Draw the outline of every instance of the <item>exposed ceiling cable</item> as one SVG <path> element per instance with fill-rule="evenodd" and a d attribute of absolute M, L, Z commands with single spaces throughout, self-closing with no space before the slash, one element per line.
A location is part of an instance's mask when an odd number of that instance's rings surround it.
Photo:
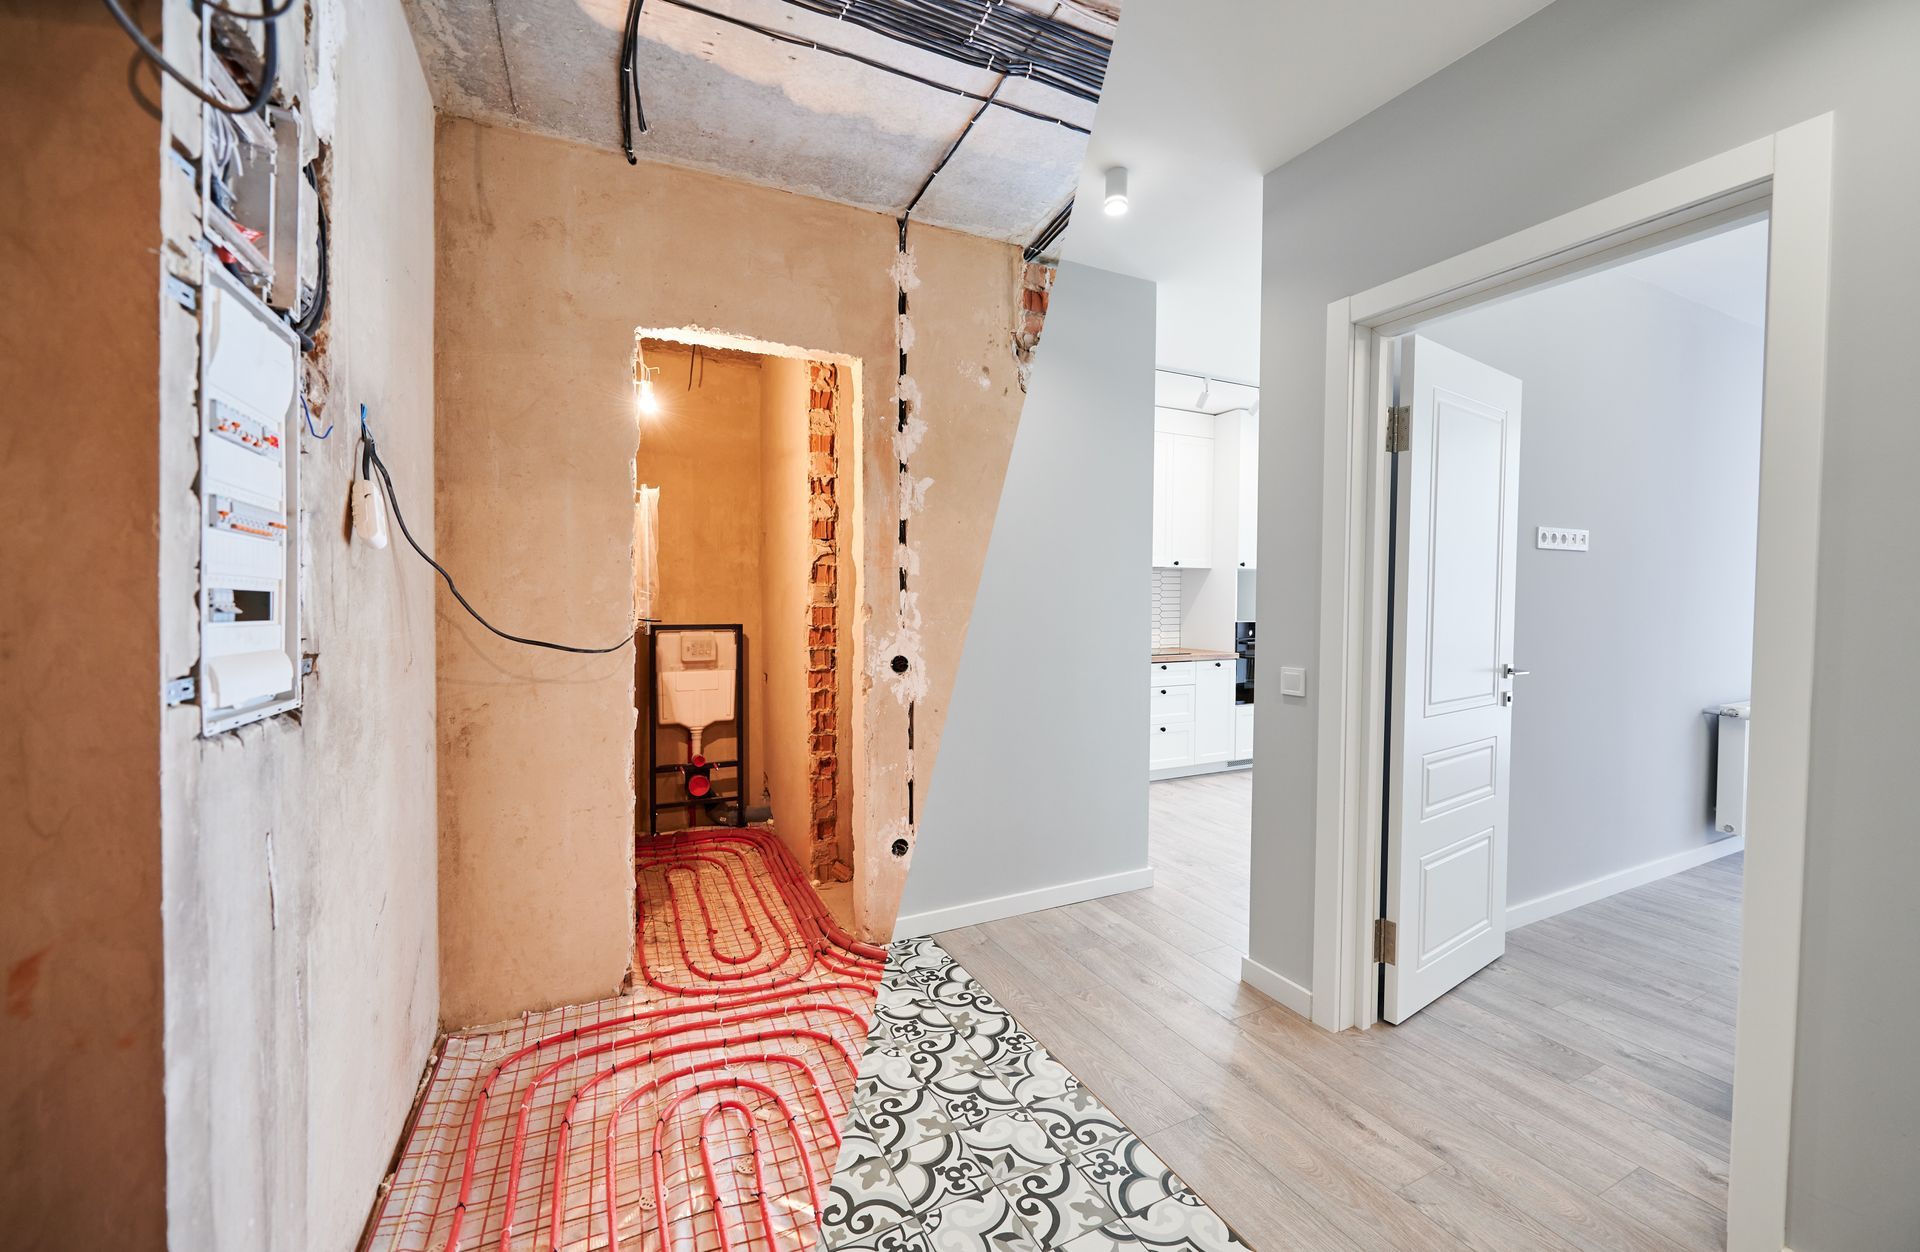
<path fill-rule="evenodd" d="M 1065 22 L 1040 15 L 1002 0 L 785 0 L 789 5 L 864 28 L 915 48 L 971 66 L 1037 82 L 1088 102 L 1098 102 L 1111 52 L 1111 40 Z"/>
<path fill-rule="evenodd" d="M 856 52 L 804 38 L 686 0 L 665 0 L 676 7 L 750 31 L 776 41 L 836 56 L 966 99 L 984 103 L 1080 134 L 1089 134 L 1089 128 L 1041 111 L 948 84 Z M 635 0 L 629 11 L 629 38 L 623 41 L 620 67 L 623 147 L 631 164 L 636 160 L 632 144 L 631 115 L 640 117 L 640 134 L 647 130 L 640 104 L 637 76 L 639 0 Z"/>
<path fill-rule="evenodd" d="M 1065 206 L 1046 224 L 1035 238 L 1023 251 L 1023 258 L 1028 262 L 1036 261 L 1050 251 L 1068 224 L 1073 207 L 1073 199 L 1069 198 Z"/>

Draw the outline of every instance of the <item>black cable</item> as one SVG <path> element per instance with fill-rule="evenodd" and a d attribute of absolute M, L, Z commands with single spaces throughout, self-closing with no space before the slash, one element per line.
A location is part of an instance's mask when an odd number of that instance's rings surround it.
<path fill-rule="evenodd" d="M 328 256 L 328 220 L 323 199 L 318 191 L 314 165 L 311 161 L 305 168 L 306 179 L 316 196 L 317 224 L 317 259 L 314 304 L 291 324 L 301 341 L 303 351 L 311 352 L 314 346 L 314 336 L 326 308 L 330 283 L 330 274 Z"/>
<path fill-rule="evenodd" d="M 639 134 L 647 134 L 648 128 L 637 80 L 638 50 L 638 26 L 644 0 L 630 0 L 623 32 L 618 74 L 622 146 L 629 165 L 638 164 L 634 146 L 634 121 L 637 116 Z"/>
<path fill-rule="evenodd" d="M 364 434 L 363 468 L 369 466 L 379 474 L 388 504 L 392 509 L 397 526 L 410 547 L 438 573 L 453 596 L 467 613 L 493 634 L 511 642 L 569 653 L 592 655 L 611 653 L 621 650 L 634 640 L 640 632 L 640 625 L 619 643 L 605 647 L 581 647 L 514 635 L 496 627 L 486 620 L 462 594 L 447 570 L 421 547 L 410 532 L 400 508 L 388 469 L 378 455 L 371 434 Z M 642 626 L 654 619 L 641 619 Z"/>
<path fill-rule="evenodd" d="M 289 11 L 302 0 L 285 0 L 278 8 L 272 9 L 263 8 L 261 12 L 256 13 L 240 11 L 214 0 L 194 0 L 196 7 L 244 20 L 255 21 L 276 19 Z"/>
<path fill-rule="evenodd" d="M 263 116 L 274 86 L 278 66 L 277 15 L 253 15 L 265 23 L 265 41 L 261 79 L 254 97 L 241 106 L 232 106 L 206 90 L 172 64 L 135 24 L 117 0 L 102 0 L 109 13 L 142 53 L 160 70 L 174 79 L 204 104 L 225 113 L 236 115 L 255 113 Z"/>

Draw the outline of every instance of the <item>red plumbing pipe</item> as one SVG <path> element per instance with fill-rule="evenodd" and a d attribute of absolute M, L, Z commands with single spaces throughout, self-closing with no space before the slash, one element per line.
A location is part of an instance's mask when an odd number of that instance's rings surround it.
<path fill-rule="evenodd" d="M 751 1111 L 742 1100 L 730 1099 L 718 1102 L 702 1119 L 699 1132 L 701 1161 L 707 1180 L 711 1206 L 722 1252 L 734 1252 L 717 1185 L 717 1172 L 711 1154 L 710 1123 L 730 1112 L 739 1112 L 745 1119 L 754 1179 L 755 1193 L 760 1202 L 762 1234 L 768 1249 L 778 1249 L 778 1243 L 768 1204 L 768 1192 L 761 1156 L 761 1131 Z"/>

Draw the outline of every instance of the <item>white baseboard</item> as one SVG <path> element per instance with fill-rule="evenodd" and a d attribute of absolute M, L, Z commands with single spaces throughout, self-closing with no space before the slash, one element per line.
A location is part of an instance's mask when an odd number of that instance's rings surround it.
<path fill-rule="evenodd" d="M 1710 862 L 1744 849 L 1744 836 L 1736 836 L 1642 864 L 1516 904 L 1509 904 L 1506 914 L 1507 928 L 1514 929 Z"/>
<path fill-rule="evenodd" d="M 1250 758 L 1245 760 L 1238 760 L 1170 768 L 1149 772 L 1149 781 L 1162 781 L 1251 768 L 1252 762 Z"/>
<path fill-rule="evenodd" d="M 1312 1020 L 1312 994 L 1309 989 L 1249 957 L 1242 957 L 1241 980 L 1302 1017 Z"/>
<path fill-rule="evenodd" d="M 1146 889 L 1153 885 L 1154 871 L 1150 866 L 1130 871 L 1070 882 L 903 916 L 898 919 L 894 932 L 895 939 L 927 935 L 1126 892 Z"/>

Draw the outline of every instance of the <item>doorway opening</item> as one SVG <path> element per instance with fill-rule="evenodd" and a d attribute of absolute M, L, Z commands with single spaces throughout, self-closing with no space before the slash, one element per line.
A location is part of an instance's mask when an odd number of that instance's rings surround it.
<path fill-rule="evenodd" d="M 1389 487 L 1389 640 L 1379 912 L 1392 958 L 1378 963 L 1378 1017 L 1396 1024 L 1473 979 L 1482 993 L 1528 966 L 1555 986 L 1527 985 L 1537 1000 L 1575 989 L 1580 1012 L 1618 1011 L 1610 1026 L 1676 1030 L 1670 1047 L 1729 1089 L 1738 940 L 1738 876 L 1699 874 L 1661 888 L 1649 885 L 1742 851 L 1751 675 L 1768 234 L 1764 217 L 1718 227 L 1607 268 L 1429 320 L 1390 341 L 1396 441 Z M 1707 996 L 1728 1010 L 1703 1016 Z"/>
<path fill-rule="evenodd" d="M 1833 119 L 1826 114 L 1329 305 L 1320 649 L 1323 678 L 1319 725 L 1312 1018 L 1329 1030 L 1375 1024 L 1374 951 L 1384 940 L 1378 893 L 1389 747 L 1384 720 L 1390 633 L 1387 586 L 1389 436 L 1399 418 L 1389 370 L 1393 338 L 1445 314 L 1545 286 L 1765 212 L 1769 228 L 1749 759 L 1737 1002 L 1735 1066 L 1726 1209 L 1727 1246 L 1740 1249 L 1777 1248 L 1784 1237 L 1786 1180 L 1798 1016 L 1811 725 L 1831 221 Z"/>
<path fill-rule="evenodd" d="M 634 594 L 642 616 L 657 624 L 636 658 L 635 814 L 639 840 L 696 827 L 753 825 L 771 830 L 844 929 L 852 930 L 861 711 L 857 681 L 863 659 L 858 620 L 861 566 L 858 360 L 698 331 L 636 331 L 634 384 L 640 417 L 636 467 Z"/>

